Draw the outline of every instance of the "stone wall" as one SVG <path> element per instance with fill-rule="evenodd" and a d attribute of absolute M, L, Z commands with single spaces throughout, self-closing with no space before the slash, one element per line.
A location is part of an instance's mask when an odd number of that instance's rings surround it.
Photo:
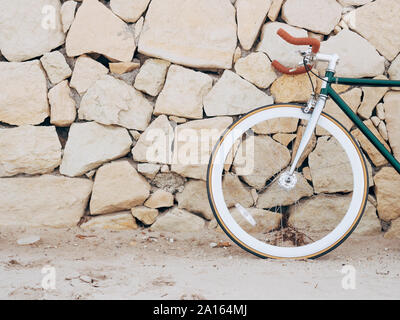
<path fill-rule="evenodd" d="M 240 115 L 258 106 L 282 102 L 306 102 L 312 91 L 306 75 L 292 76 L 278 74 L 271 68 L 271 60 L 276 59 L 287 65 L 298 64 L 297 47 L 286 44 L 276 34 L 277 28 L 283 28 L 295 36 L 311 36 L 322 40 L 321 52 L 340 54 L 339 76 L 400 79 L 400 2 L 396 0 L 205 0 L 116 0 L 106 1 L 15 0 L 0 2 L 0 226 L 10 225 L 68 227 L 124 229 L 147 228 L 172 232 L 187 231 L 191 232 L 216 227 L 207 199 L 205 181 L 206 165 L 181 165 L 174 163 L 174 131 L 212 129 L 215 138 Z M 400 177 L 333 105 L 328 103 L 326 111 L 348 125 L 360 143 L 372 168 L 372 185 L 365 233 L 385 233 L 385 237 L 400 237 Z M 343 96 L 400 161 L 400 92 L 393 89 L 342 87 L 338 88 Z M 149 152 L 156 146 L 164 146 L 165 152 Z M 324 65 L 318 65 L 316 71 L 322 72 Z M 203 155 L 206 160 L 210 154 L 207 150 Z"/>

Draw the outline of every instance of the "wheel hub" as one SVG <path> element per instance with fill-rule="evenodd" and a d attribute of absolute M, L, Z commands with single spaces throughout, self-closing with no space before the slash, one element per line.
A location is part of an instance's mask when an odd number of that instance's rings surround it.
<path fill-rule="evenodd" d="M 279 179 L 279 184 L 283 189 L 287 190 L 291 190 L 296 186 L 297 182 L 297 177 L 293 174 L 288 173 L 290 172 L 285 172 L 283 173 L 282 173 Z"/>

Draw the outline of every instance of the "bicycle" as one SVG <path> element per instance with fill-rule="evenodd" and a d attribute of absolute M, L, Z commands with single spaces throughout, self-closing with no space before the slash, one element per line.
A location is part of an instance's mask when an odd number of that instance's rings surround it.
<path fill-rule="evenodd" d="M 311 72 L 322 80 L 322 86 L 318 95 L 315 90 L 307 104 L 276 104 L 258 108 L 242 116 L 223 133 L 214 148 L 209 161 L 207 176 L 207 188 L 210 205 L 220 227 L 235 243 L 247 251 L 261 258 L 292 259 L 317 258 L 335 249 L 347 239 L 357 226 L 364 212 L 368 199 L 369 185 L 366 161 L 359 145 L 350 132 L 338 121 L 323 111 L 329 96 L 337 105 L 400 174 L 400 164 L 333 88 L 332 84 L 381 87 L 400 87 L 400 81 L 390 80 L 360 79 L 334 77 L 339 58 L 337 54 L 319 54 L 320 41 L 312 38 L 294 38 L 281 28 L 277 34 L 286 41 L 294 45 L 308 45 L 308 49 L 299 52 L 303 58 L 298 67 L 291 69 L 285 67 L 276 60 L 271 63 L 281 73 L 295 75 L 307 73 L 312 85 Z M 316 62 L 329 63 L 323 78 L 311 70 Z M 324 154 L 326 150 L 332 150 L 328 157 Z M 338 175 L 337 171 L 343 171 L 343 176 Z"/>

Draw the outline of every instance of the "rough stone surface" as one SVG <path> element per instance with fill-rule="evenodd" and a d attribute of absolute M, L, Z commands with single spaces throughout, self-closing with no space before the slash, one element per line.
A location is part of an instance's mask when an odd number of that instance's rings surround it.
<path fill-rule="evenodd" d="M 374 177 L 375 187 L 375 192 L 377 199 L 378 204 L 377 208 L 379 217 L 385 221 L 391 221 L 396 219 L 400 217 L 400 195 L 398 191 L 400 190 L 400 179 L 398 174 L 393 168 L 389 167 L 385 167 L 380 170 Z"/>
<path fill-rule="evenodd" d="M 214 86 L 204 99 L 204 109 L 207 115 L 207 116 L 236 115 L 246 113 L 258 107 L 273 104 L 273 98 L 260 90 L 253 85 L 236 74 L 228 70 L 226 70 L 218 82 Z"/>
<path fill-rule="evenodd" d="M 337 2 L 336 0 L 320 0 L 316 1 L 312 0 L 287 0 L 282 8 L 282 17 L 288 24 L 306 29 L 318 33 L 327 35 L 332 32 L 334 28 L 339 22 L 341 18 L 342 8 Z"/>
<path fill-rule="evenodd" d="M 149 101 L 138 91 L 121 80 L 116 79 L 109 75 L 105 75 L 92 86 L 86 93 L 82 99 L 78 113 L 80 119 L 89 120 L 93 120 L 99 123 L 107 125 L 119 125 L 129 129 L 145 130 L 150 122 L 153 108 Z"/>
<path fill-rule="evenodd" d="M 354 32 L 347 30 L 343 30 L 335 36 L 331 37 L 326 41 L 322 42 L 320 52 L 328 54 L 337 53 L 340 57 L 340 62 L 337 67 L 336 72 L 337 76 L 358 78 L 365 77 L 373 77 L 384 74 L 385 69 L 384 62 L 385 60 L 369 42 Z M 326 63 L 318 63 L 318 67 L 319 71 L 325 70 L 327 66 Z M 355 51 L 359 54 L 354 54 Z"/>
<path fill-rule="evenodd" d="M 117 17 L 105 6 L 97 0 L 85 0 L 78 10 L 73 23 L 69 31 L 66 41 L 66 50 L 68 56 L 73 57 L 92 52 L 101 54 L 111 59 L 128 62 L 132 60 L 136 47 L 133 33 L 125 23 Z"/>
<path fill-rule="evenodd" d="M 117 212 L 130 209 L 143 204 L 150 194 L 150 186 L 143 176 L 137 173 L 137 172 L 133 165 L 126 160 L 122 160 L 109 163 L 102 166 L 97 171 L 93 187 L 93 191 L 90 203 L 90 213 L 93 215 L 103 214 Z"/>
<path fill-rule="evenodd" d="M 49 175 L 43 175 L 34 177 L 0 178 L 0 226 L 15 225 L 33 227 L 74 227 L 79 222 L 85 211 L 92 188 L 92 183 L 89 179 L 75 178 L 71 178 Z"/>
<path fill-rule="evenodd" d="M 252 226 L 240 213 L 237 208 L 232 208 L 230 211 L 233 217 L 238 224 L 242 227 L 244 231 L 251 234 L 258 233 L 265 233 L 274 230 L 280 226 L 282 216 L 278 213 L 273 212 L 265 210 L 254 208 L 247 208 L 247 210 L 257 222 L 256 226 Z"/>
<path fill-rule="evenodd" d="M 164 85 L 168 69 L 170 65 L 170 62 L 164 60 L 156 59 L 147 59 L 141 68 L 135 80 L 134 87 L 138 90 L 142 91 L 152 96 L 157 96 L 160 92 Z"/>
<path fill-rule="evenodd" d="M 228 117 L 219 117 L 207 119 L 191 121 L 177 126 L 175 132 L 174 149 L 171 170 L 185 177 L 206 180 L 206 175 L 209 158 L 212 152 L 212 148 L 226 128 L 232 123 L 232 118 Z"/>
<path fill-rule="evenodd" d="M 137 0 L 133 1 L 129 0 L 110 0 L 110 6 L 113 12 L 126 22 L 136 22 L 141 16 L 147 8 L 148 4 L 149 4 L 150 0 Z"/>
<path fill-rule="evenodd" d="M 398 55 L 396 59 L 392 62 L 390 68 L 388 69 L 388 73 L 391 80 L 400 80 L 400 55 Z M 391 89 L 395 90 L 400 91 L 400 87 L 394 87 Z"/>
<path fill-rule="evenodd" d="M 203 97 L 211 90 L 213 81 L 211 77 L 203 73 L 194 71 L 180 66 L 173 65 L 169 69 L 165 85 L 159 96 L 155 105 L 154 115 L 164 114 L 173 115 L 193 119 L 201 119 L 203 116 Z"/>
<path fill-rule="evenodd" d="M 50 123 L 60 127 L 67 127 L 71 125 L 75 121 L 76 115 L 76 104 L 73 98 L 71 97 L 72 95 L 71 91 L 68 85 L 68 81 L 66 80 L 49 90 L 48 97 L 51 109 L 50 116 Z"/>
<path fill-rule="evenodd" d="M 298 181 L 294 189 L 290 190 L 286 190 L 281 187 L 277 181 L 271 184 L 264 192 L 260 194 L 257 203 L 257 207 L 261 209 L 267 209 L 272 208 L 278 206 L 288 206 L 293 204 L 303 198 L 312 196 L 314 194 L 312 186 L 306 180 L 300 173 L 296 173 L 295 175 Z"/>
<path fill-rule="evenodd" d="M 60 169 L 61 173 L 68 176 L 79 176 L 89 171 L 98 167 L 105 162 L 122 157 L 129 153 L 132 141 L 127 130 L 123 128 L 102 125 L 95 122 L 89 122 L 87 123 L 75 123 L 71 126 Z"/>
<path fill-rule="evenodd" d="M 54 51 L 50 53 L 45 53 L 40 60 L 42 65 L 46 72 L 49 79 L 53 84 L 57 84 L 62 81 L 71 76 L 72 72 L 69 66 L 66 62 L 65 57 L 58 51 Z"/>
<path fill-rule="evenodd" d="M 265 121 L 264 121 L 252 127 L 252 129 L 255 133 L 260 134 L 268 135 L 273 134 L 292 133 L 297 131 L 298 125 L 298 119 L 294 118 L 275 118 L 277 119 L 273 119 Z"/>
<path fill-rule="evenodd" d="M 95 82 L 101 78 L 108 73 L 108 69 L 98 62 L 85 55 L 81 55 L 76 61 L 70 84 L 72 88 L 75 88 L 80 95 L 83 95 L 89 88 L 95 84 Z"/>
<path fill-rule="evenodd" d="M 154 178 L 160 170 L 161 166 L 162 165 L 157 164 L 147 163 L 138 163 L 137 168 L 138 172 L 147 178 L 151 180 L 154 179 Z"/>
<path fill-rule="evenodd" d="M 63 32 L 66 33 L 69 29 L 75 17 L 75 14 L 77 3 L 76 1 L 68 0 L 70 1 L 66 1 L 62 4 L 60 12 L 61 16 L 61 20 L 63 27 Z"/>
<path fill-rule="evenodd" d="M 121 75 L 122 74 L 128 73 L 139 68 L 140 67 L 140 63 L 134 62 L 119 62 L 115 63 L 109 63 L 109 68 L 112 73 L 119 74 Z"/>
<path fill-rule="evenodd" d="M 396 0 L 376 0 L 357 9 L 354 14 L 354 25 L 349 26 L 366 39 L 387 59 L 391 61 L 395 58 L 400 51 L 400 34 L 397 32 L 393 32 L 393 26 L 400 25 L 400 2 Z"/>
<path fill-rule="evenodd" d="M 400 161 L 400 101 L 400 92 L 390 92 L 385 96 L 384 100 L 384 104 L 386 123 L 387 130 L 389 141 L 395 157 Z"/>
<path fill-rule="evenodd" d="M 211 208 L 209 204 L 207 195 L 206 182 L 198 180 L 189 180 L 185 185 L 185 187 L 182 193 L 177 193 L 176 198 L 178 202 L 178 209 L 185 209 L 193 213 L 196 213 L 208 220 L 212 220 L 213 214 Z"/>
<path fill-rule="evenodd" d="M 39 56 L 56 48 L 64 43 L 65 36 L 62 30 L 60 15 L 61 4 L 59 0 L 15 0 L 11 1 L 1 1 L 0 6 L 0 49 L 4 57 L 9 61 L 17 62 L 31 59 Z"/>
<path fill-rule="evenodd" d="M 283 65 L 290 66 L 296 66 L 299 61 L 299 56 L 296 50 L 306 50 L 308 46 L 297 46 L 289 44 L 278 35 L 277 36 L 277 31 L 281 28 L 288 32 L 290 34 L 295 37 L 307 37 L 307 32 L 303 29 L 298 28 L 279 22 L 268 22 L 263 26 L 260 41 L 257 47 L 257 51 L 261 51 L 266 53 L 271 60 L 276 60 L 280 61 Z"/>
<path fill-rule="evenodd" d="M 60 165 L 61 161 L 61 146 L 56 132 L 55 127 L 38 127 L 29 125 L 15 128 L 0 129 L 0 177 L 12 176 L 20 173 L 31 174 L 41 174 L 48 173 Z"/>
<path fill-rule="evenodd" d="M 138 206 L 131 209 L 131 211 L 132 215 L 144 224 L 147 225 L 151 225 L 155 222 L 158 215 L 159 214 L 157 209 L 153 209 L 142 206 Z"/>
<path fill-rule="evenodd" d="M 368 155 L 374 165 L 378 167 L 386 164 L 389 162 L 383 156 L 372 144 L 361 132 L 358 128 L 352 131 L 353 136 L 358 140 L 362 148 Z M 378 131 L 373 124 L 371 120 L 365 120 L 364 123 L 370 130 L 389 151 L 391 151 L 391 149 L 388 145 L 380 135 Z"/>
<path fill-rule="evenodd" d="M 80 227 L 82 229 L 87 229 L 91 230 L 102 229 L 114 231 L 128 230 L 137 229 L 138 227 L 136 222 L 134 218 L 128 210 L 127 212 L 122 212 L 100 216 L 92 217 L 88 221 L 83 223 Z"/>
<path fill-rule="evenodd" d="M 172 145 L 174 137 L 174 131 L 168 119 L 165 115 L 161 115 L 153 121 L 143 134 L 141 136 L 132 150 L 133 159 L 138 162 L 143 162 L 167 164 L 171 162 L 172 152 Z"/>
<path fill-rule="evenodd" d="M 400 239 L 400 218 L 393 220 L 389 229 L 385 234 L 384 237 L 387 239 Z"/>
<path fill-rule="evenodd" d="M 270 61 L 264 53 L 259 52 L 255 53 L 251 53 L 246 57 L 238 60 L 235 65 L 235 72 L 246 80 L 252 83 L 258 87 L 264 89 L 268 88 L 278 77 L 277 73 L 272 66 Z"/>
<path fill-rule="evenodd" d="M 174 198 L 173 194 L 164 190 L 160 189 L 159 189 L 155 192 L 154 192 L 144 204 L 146 207 L 154 209 L 172 207 L 174 204 Z"/>
<path fill-rule="evenodd" d="M 285 147 L 268 136 L 251 136 L 241 143 L 236 154 L 233 164 L 236 174 L 242 177 L 245 182 L 256 189 L 260 189 L 265 186 L 266 181 L 279 171 L 288 166 L 291 158 L 289 150 Z"/>
<path fill-rule="evenodd" d="M 271 0 L 237 0 L 235 6 L 236 4 L 238 27 L 238 37 L 242 47 L 245 50 L 250 50 L 254 43 L 259 33 L 261 27 L 264 22 L 271 4 Z"/>
<path fill-rule="evenodd" d="M 204 229 L 205 225 L 205 221 L 201 218 L 187 211 L 176 208 L 169 210 L 165 215 L 158 218 L 156 222 L 151 226 L 151 230 L 155 231 L 177 233 L 193 233 L 198 232 Z"/>
<path fill-rule="evenodd" d="M 319 137 L 316 148 L 309 156 L 309 163 L 314 189 L 316 193 L 325 193 L 348 192 L 353 191 L 353 176 L 351 166 L 348 158 L 344 150 L 336 139 L 327 137 Z"/>
<path fill-rule="evenodd" d="M 304 162 L 309 155 L 314 149 L 317 143 L 317 139 L 315 134 L 313 134 L 310 140 L 304 150 L 298 161 L 296 168 L 299 168 Z M 304 126 L 299 126 L 297 133 L 296 139 L 293 145 L 292 152 L 292 160 L 293 162 L 296 155 L 304 134 L 306 127 Z"/>
<path fill-rule="evenodd" d="M 21 125 L 30 124 L 34 125 L 42 123 L 49 115 L 49 107 L 47 97 L 47 83 L 45 74 L 40 66 L 39 59 L 34 61 L 21 63 L 15 62 L 0 62 L 0 86 L 2 94 L 0 96 L 0 122 L 4 122 L 13 125 Z"/>
<path fill-rule="evenodd" d="M 310 98 L 312 91 L 312 87 L 307 74 L 295 75 L 287 75 L 285 74 L 280 77 L 272 84 L 271 89 L 271 93 L 274 98 L 276 103 L 299 102 L 307 102 Z M 315 88 L 317 85 L 317 78 L 314 76 L 312 76 L 312 80 Z"/>
<path fill-rule="evenodd" d="M 278 16 L 284 1 L 285 0 L 272 0 L 271 6 L 268 12 L 268 17 L 271 21 L 275 21 L 276 20 Z"/>
<path fill-rule="evenodd" d="M 237 203 L 244 207 L 250 207 L 253 205 L 254 201 L 251 194 L 250 189 L 243 184 L 240 180 L 238 176 L 230 173 L 226 173 L 223 179 L 223 183 L 222 188 L 223 189 L 225 202 L 228 208 L 234 207 Z"/>
<path fill-rule="evenodd" d="M 140 38 L 138 48 L 139 52 L 146 55 L 161 58 L 179 64 L 191 67 L 206 68 L 222 68 L 231 69 L 233 56 L 237 44 L 235 10 L 229 0 L 214 1 L 208 0 L 199 1 L 195 0 L 153 0 L 150 4 Z"/>
<path fill-rule="evenodd" d="M 369 119 L 372 115 L 372 113 L 375 108 L 380 100 L 382 99 L 389 89 L 389 88 L 385 87 L 379 88 L 380 87 L 373 88 L 375 87 L 364 87 L 363 90 L 364 95 L 363 96 L 363 100 L 360 106 L 357 111 L 360 116 L 365 119 Z M 388 80 L 387 77 L 383 76 L 379 76 L 374 78 L 374 79 L 383 80 Z"/>
<path fill-rule="evenodd" d="M 378 217 L 376 208 L 372 205 L 370 201 L 368 201 L 366 207 L 365 211 L 358 226 L 357 227 L 354 231 L 353 234 L 363 235 L 364 236 L 368 236 L 379 235 L 381 232 L 382 227 Z"/>

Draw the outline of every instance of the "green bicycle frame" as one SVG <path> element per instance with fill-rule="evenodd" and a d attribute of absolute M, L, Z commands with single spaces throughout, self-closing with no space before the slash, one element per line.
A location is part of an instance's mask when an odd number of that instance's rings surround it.
<path fill-rule="evenodd" d="M 400 175 L 400 162 L 395 159 L 395 158 L 369 129 L 363 122 L 353 111 L 332 87 L 331 84 L 339 84 L 357 86 L 382 87 L 400 87 L 400 81 L 368 79 L 358 79 L 335 77 L 333 72 L 327 71 L 325 76 L 327 80 L 326 87 L 321 89 L 321 95 L 325 95 L 331 98 L 340 108 L 354 123 L 359 129 L 396 170 Z"/>

